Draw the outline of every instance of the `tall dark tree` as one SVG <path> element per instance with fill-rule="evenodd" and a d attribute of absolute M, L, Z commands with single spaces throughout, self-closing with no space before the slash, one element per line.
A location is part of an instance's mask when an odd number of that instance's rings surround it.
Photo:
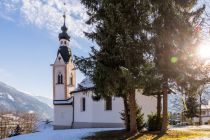
<path fill-rule="evenodd" d="M 191 121 L 192 123 L 192 119 L 195 117 L 198 117 L 198 108 L 199 106 L 197 97 L 193 96 L 189 96 L 188 98 L 187 96 L 186 105 L 187 109 L 185 113 L 185 115 L 186 117 L 191 119 Z"/>
<path fill-rule="evenodd" d="M 153 20 L 153 44 L 155 49 L 154 56 L 154 61 L 159 73 L 163 75 L 164 82 L 162 86 L 163 98 L 163 117 L 162 132 L 165 133 L 167 129 L 168 117 L 167 119 L 168 109 L 167 110 L 168 102 L 168 95 L 170 92 L 169 88 L 171 83 L 178 81 L 182 78 L 183 72 L 184 67 L 185 68 L 186 64 L 185 62 L 190 59 L 189 48 L 192 49 L 193 44 L 196 39 L 196 34 L 194 30 L 195 26 L 198 24 L 198 20 L 203 10 L 203 8 L 196 10 L 191 10 L 195 7 L 197 0 L 188 0 L 184 1 L 180 0 L 163 0 L 165 1 L 157 0 L 152 0 L 152 3 L 154 10 L 152 18 Z"/>
<path fill-rule="evenodd" d="M 93 32 L 85 33 L 87 37 L 95 41 L 100 48 L 97 50 L 93 48 L 89 58 L 76 57 L 76 64 L 80 70 L 91 77 L 95 85 L 95 93 L 94 98 L 96 99 L 103 98 L 109 96 L 117 96 L 124 97 L 128 98 L 129 103 L 130 129 L 131 133 L 137 133 L 136 115 L 136 111 L 135 90 L 143 87 L 143 72 L 147 66 L 148 62 L 147 56 L 149 53 L 150 48 L 150 44 L 148 41 L 148 31 L 150 28 L 150 5 L 148 0 L 143 0 L 139 1 L 133 0 L 106 0 L 102 1 L 94 0 L 81 0 L 82 4 L 84 4 L 87 10 L 89 17 L 87 24 L 91 25 L 95 25 L 95 29 Z"/>
<path fill-rule="evenodd" d="M 143 93 L 145 95 L 151 96 L 155 96 L 157 99 L 157 113 L 156 115 L 157 119 L 156 117 L 157 124 L 160 124 L 162 120 L 161 119 L 161 113 L 162 107 L 161 103 L 162 97 L 162 87 L 163 79 L 162 75 L 159 75 L 159 74 L 154 64 L 155 63 L 151 63 L 151 66 L 148 72 L 149 73 L 145 73 L 146 77 L 145 75 L 145 85 L 143 89 L 144 90 Z"/>

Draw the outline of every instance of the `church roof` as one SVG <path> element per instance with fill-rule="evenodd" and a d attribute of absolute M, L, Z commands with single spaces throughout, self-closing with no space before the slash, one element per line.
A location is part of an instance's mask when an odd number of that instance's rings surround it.
<path fill-rule="evenodd" d="M 81 83 L 79 83 L 77 88 L 72 92 L 70 93 L 76 93 L 77 92 L 90 90 L 94 89 L 94 85 L 95 86 L 93 82 L 89 76 L 88 76 L 84 79 L 83 79 Z"/>
<path fill-rule="evenodd" d="M 57 55 L 57 57 L 59 53 L 60 53 L 65 63 L 68 63 L 72 55 L 71 53 L 71 49 L 69 47 L 65 46 L 60 46 L 58 50 Z"/>
<path fill-rule="evenodd" d="M 89 76 L 88 75 L 85 79 L 84 78 L 80 84 L 78 84 L 78 87 L 85 88 L 95 87 L 94 86 L 93 81 L 91 80 Z"/>
<path fill-rule="evenodd" d="M 53 100 L 53 104 L 56 105 L 73 105 L 73 98 L 71 96 L 71 98 L 64 100 Z"/>

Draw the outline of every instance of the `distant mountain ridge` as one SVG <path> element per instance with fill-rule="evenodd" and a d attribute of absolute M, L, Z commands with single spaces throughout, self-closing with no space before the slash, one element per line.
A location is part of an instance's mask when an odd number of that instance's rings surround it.
<path fill-rule="evenodd" d="M 46 104 L 52 108 L 53 108 L 53 99 L 47 98 L 48 97 L 38 96 L 34 96 L 35 98 L 42 102 Z"/>
<path fill-rule="evenodd" d="M 41 119 L 52 119 L 53 117 L 53 109 L 48 105 L 39 100 L 35 97 L 33 96 L 20 91 L 2 82 L 0 82 L 0 112 L 28 112 L 32 111 L 36 113 Z"/>

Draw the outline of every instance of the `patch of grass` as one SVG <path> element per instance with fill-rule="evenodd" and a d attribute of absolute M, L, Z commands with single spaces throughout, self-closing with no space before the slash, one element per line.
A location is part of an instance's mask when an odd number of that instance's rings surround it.
<path fill-rule="evenodd" d="M 128 131 L 122 130 L 117 130 L 113 131 L 108 131 L 98 132 L 91 136 L 85 137 L 82 139 L 89 140 L 182 140 L 192 138 L 196 138 L 208 136 L 208 133 L 206 133 L 203 131 L 169 131 L 165 134 L 161 134 L 158 132 L 146 132 L 140 133 L 134 136 L 131 136 Z"/>
<path fill-rule="evenodd" d="M 206 128 L 207 129 L 189 129 L 193 131 L 205 132 L 209 132 L 210 134 L 210 129 Z"/>
<path fill-rule="evenodd" d="M 165 134 L 153 133 L 154 134 L 150 133 L 146 133 L 140 136 L 136 136 L 136 137 L 130 139 L 145 140 L 182 140 L 192 138 L 203 137 L 208 135 L 208 134 L 201 132 L 185 131 L 169 131 Z"/>

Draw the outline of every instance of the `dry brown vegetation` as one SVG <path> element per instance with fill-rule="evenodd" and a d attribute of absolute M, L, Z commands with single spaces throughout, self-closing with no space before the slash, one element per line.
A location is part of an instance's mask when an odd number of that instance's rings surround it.
<path fill-rule="evenodd" d="M 18 124 L 20 126 L 20 130 L 21 134 L 30 133 L 34 131 L 36 126 L 37 121 L 37 117 L 35 113 L 15 112 L 17 113 L 7 112 L 3 112 L 5 113 L 0 113 L 0 139 L 8 137 L 10 134 L 14 133 L 15 130 Z"/>

